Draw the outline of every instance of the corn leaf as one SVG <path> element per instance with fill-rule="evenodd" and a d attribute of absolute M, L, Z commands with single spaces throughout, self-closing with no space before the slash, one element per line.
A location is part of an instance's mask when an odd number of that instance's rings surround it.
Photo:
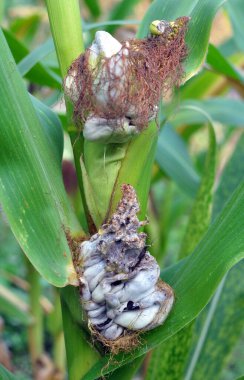
<path fill-rule="evenodd" d="M 0 80 L 0 95 L 1 99 L 0 106 L 1 119 L 0 138 L 1 147 L 0 156 L 0 199 L 14 234 L 23 250 L 34 266 L 46 280 L 57 286 L 63 286 L 69 282 L 70 275 L 73 270 L 71 255 L 65 235 L 65 229 L 68 228 L 72 231 L 77 230 L 78 224 L 70 208 L 61 177 L 61 170 L 51 146 L 47 138 L 16 67 L 2 32 L 0 36 L 1 55 L 0 60 L 1 75 Z"/>
<path fill-rule="evenodd" d="M 61 123 L 57 115 L 52 110 L 39 100 L 31 95 L 31 99 L 43 128 L 47 138 L 49 141 L 51 149 L 55 155 L 58 163 L 61 164 L 62 160 L 64 143 L 64 139 L 62 127 Z"/>
<path fill-rule="evenodd" d="M 180 258 L 184 258 L 192 252 L 207 230 L 211 219 L 214 180 L 215 176 L 216 157 L 216 144 L 213 126 L 209 123 L 209 146 L 207 155 L 205 161 L 203 176 L 195 199 L 193 205 L 185 235 L 181 249 Z M 193 323 L 191 323 L 181 330 L 170 339 L 168 341 L 165 347 L 163 343 L 153 351 L 148 367 L 146 380 L 152 379 L 153 380 L 160 379 L 161 376 L 170 380 L 177 380 L 182 378 L 192 338 L 193 330 Z"/>
<path fill-rule="evenodd" d="M 234 127 L 243 127 L 244 123 L 244 101 L 240 99 L 232 99 L 221 97 L 217 97 L 219 98 L 215 98 L 200 100 L 191 99 L 183 101 L 180 105 L 177 111 L 172 115 L 169 114 L 170 122 L 175 126 L 185 125 L 200 124 L 206 122 L 205 112 L 210 116 L 212 120 L 217 121 L 221 123 L 226 125 L 230 125 Z"/>
<path fill-rule="evenodd" d="M 222 375 L 222 371 L 225 367 L 230 357 L 230 354 L 239 338 L 243 327 L 243 270 L 244 262 L 242 261 L 236 265 L 227 275 L 220 286 L 206 312 L 202 313 L 197 320 L 195 336 L 199 339 L 195 339 L 196 343 L 193 347 L 186 373 L 187 378 L 198 380 L 202 378 L 209 379 L 220 379 Z M 244 159 L 244 136 L 243 134 L 237 145 L 233 154 L 224 171 L 216 193 L 214 205 L 214 217 L 218 215 L 234 189 L 238 186 L 243 177 L 244 172 L 242 163 Z"/>
<path fill-rule="evenodd" d="M 212 213 L 213 195 L 214 182 L 215 178 L 216 158 L 216 145 L 215 134 L 213 126 L 209 123 L 208 129 L 209 133 L 209 146 L 204 166 L 204 170 L 201 182 L 193 205 L 185 235 L 183 241 L 179 258 L 183 258 L 190 254 L 194 249 L 197 244 L 204 235 L 207 230 L 210 223 Z"/>
<path fill-rule="evenodd" d="M 108 17 L 110 21 L 121 19 L 125 19 L 127 16 L 132 14 L 134 8 L 139 1 L 140 0 L 121 0 L 115 4 Z M 108 25 L 105 29 L 107 32 L 112 33 L 117 29 L 119 25 L 113 24 L 115 25 Z"/>
<path fill-rule="evenodd" d="M 198 173 L 196 171 L 189 156 L 184 140 L 177 134 L 168 122 L 163 128 L 159 135 L 157 146 L 156 155 L 156 160 L 159 165 L 159 167 L 165 171 L 169 177 L 173 179 L 178 186 L 189 195 L 193 197 L 196 193 L 200 182 Z"/>
<path fill-rule="evenodd" d="M 94 18 L 98 18 L 101 14 L 101 9 L 99 0 L 84 0 L 84 2 L 89 10 L 91 14 Z"/>
<path fill-rule="evenodd" d="M 61 80 L 59 76 L 46 66 L 41 63 L 36 63 L 31 69 L 27 60 L 27 64 L 29 65 L 29 69 L 22 63 L 20 69 L 23 70 L 23 73 L 26 72 L 25 74 L 27 79 L 34 83 L 51 87 L 61 89 Z M 18 63 L 28 55 L 29 51 L 22 42 L 18 41 L 13 34 L 6 30 L 3 30 L 5 37 L 10 48 L 16 63 Z"/>
<path fill-rule="evenodd" d="M 31 43 L 34 38 L 37 31 L 39 27 L 41 22 L 41 18 L 40 14 L 36 13 L 37 14 L 33 14 L 15 18 L 12 22 L 10 26 L 10 30 L 17 38 L 18 39 L 22 41 L 27 45 Z"/>
<path fill-rule="evenodd" d="M 3 315 L 7 316 L 7 318 L 13 319 L 18 322 L 25 325 L 29 325 L 29 324 L 34 321 L 29 311 L 29 307 L 27 303 L 23 300 L 21 298 L 19 295 L 8 287 L 7 287 L 2 284 L 0 284 L 0 314 Z"/>
<path fill-rule="evenodd" d="M 42 44 L 37 47 L 23 58 L 17 65 L 20 72 L 22 76 L 24 76 L 37 64 L 50 53 L 53 53 L 54 49 L 54 46 L 53 41 L 50 37 L 46 42 Z"/>
<path fill-rule="evenodd" d="M 10 372 L 4 367 L 0 364 L 0 379 L 3 380 L 17 380 L 17 378 Z"/>
<path fill-rule="evenodd" d="M 241 0 L 231 0 L 226 3 L 225 7 L 229 15 L 233 30 L 234 34 L 234 40 L 239 50 L 244 51 L 244 39 L 243 22 L 244 14 L 243 1 Z"/>
<path fill-rule="evenodd" d="M 244 78 L 243 74 L 236 69 L 232 63 L 228 61 L 218 48 L 211 44 L 209 44 L 209 47 L 207 57 L 207 62 L 213 69 L 222 74 L 232 79 L 241 83 L 244 83 Z"/>

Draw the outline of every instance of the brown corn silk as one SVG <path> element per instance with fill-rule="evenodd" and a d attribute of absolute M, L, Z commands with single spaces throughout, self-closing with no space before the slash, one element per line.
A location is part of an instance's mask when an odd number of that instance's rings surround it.
<path fill-rule="evenodd" d="M 74 105 L 74 118 L 77 123 L 84 123 L 88 116 L 96 116 L 108 119 L 117 119 L 130 116 L 131 124 L 135 125 L 142 129 L 146 127 L 149 119 L 153 114 L 156 106 L 163 95 L 174 87 L 179 85 L 184 73 L 182 63 L 187 55 L 187 48 L 185 42 L 185 36 L 189 19 L 188 17 L 180 17 L 174 22 L 173 26 L 168 26 L 162 35 L 158 36 L 153 36 L 143 39 L 134 39 L 124 42 L 120 51 L 110 58 L 102 58 L 96 67 L 92 68 L 89 62 L 90 49 L 88 49 L 73 62 L 69 70 L 68 75 L 76 72 L 74 78 L 76 86 L 79 90 L 79 97 L 77 101 Z M 96 96 L 104 87 L 107 99 L 106 105 L 102 104 L 98 104 Z M 113 65 L 119 65 L 119 75 L 117 75 Z"/>

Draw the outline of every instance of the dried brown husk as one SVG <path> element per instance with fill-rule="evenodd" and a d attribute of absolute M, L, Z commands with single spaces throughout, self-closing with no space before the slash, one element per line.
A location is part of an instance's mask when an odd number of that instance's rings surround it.
<path fill-rule="evenodd" d="M 119 353 L 120 352 L 130 352 L 141 344 L 141 339 L 140 335 L 141 331 L 137 332 L 126 330 L 123 336 L 121 336 L 118 338 L 114 340 L 109 340 L 104 337 L 93 325 L 89 325 L 89 329 L 93 337 L 101 343 L 105 350 L 109 352 L 113 355 L 115 355 Z"/>
<path fill-rule="evenodd" d="M 88 116 L 95 116 L 107 119 L 115 119 L 127 117 L 131 118 L 131 123 L 141 129 L 145 128 L 148 123 L 148 119 L 155 113 L 155 107 L 163 95 L 174 87 L 179 85 L 184 74 L 182 63 L 187 55 L 187 47 L 185 41 L 185 34 L 187 29 L 188 17 L 181 17 L 174 22 L 174 26 L 168 27 L 162 35 L 150 37 L 143 39 L 134 39 L 124 42 L 121 50 L 110 58 L 103 58 L 94 69 L 89 62 L 90 50 L 88 49 L 74 61 L 69 70 L 68 75 L 75 73 L 74 80 L 79 93 L 78 99 L 74 105 L 74 116 L 76 123 L 84 123 Z M 97 100 L 96 95 L 105 87 L 107 100 L 106 105 L 100 104 Z M 119 75 L 116 75 L 116 71 L 113 66 L 119 63 Z"/>

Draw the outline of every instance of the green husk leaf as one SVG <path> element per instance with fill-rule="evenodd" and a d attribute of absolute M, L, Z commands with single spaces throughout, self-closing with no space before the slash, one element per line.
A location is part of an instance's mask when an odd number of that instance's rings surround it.
<path fill-rule="evenodd" d="M 89 341 L 89 337 L 87 331 L 84 330 L 84 322 L 85 318 L 79 300 L 79 294 L 78 289 L 70 286 L 69 286 L 62 289 L 61 300 L 63 321 L 65 328 L 64 327 L 65 341 L 70 343 L 66 345 L 66 352 L 69 371 L 69 378 L 73 380 L 80 380 L 85 373 L 87 368 L 90 368 L 99 360 L 100 356 Z M 82 361 L 83 365 L 80 364 Z"/>
<path fill-rule="evenodd" d="M 140 212 L 139 217 L 144 218 L 145 216 L 151 177 L 152 166 L 154 161 L 157 139 L 154 137 L 157 136 L 157 129 L 154 122 L 150 124 L 147 130 L 138 137 L 130 142 L 127 147 L 126 153 L 117 176 L 112 195 L 110 207 L 108 215 L 111 215 L 115 209 L 121 197 L 121 185 L 124 183 L 129 183 L 135 188 L 140 205 Z"/>
<path fill-rule="evenodd" d="M 92 216 L 97 214 L 98 216 L 94 222 L 99 229 L 99 227 L 105 219 L 107 215 L 110 203 L 111 191 L 116 180 L 116 178 L 121 167 L 121 163 L 126 154 L 127 144 L 110 144 L 106 145 L 85 141 L 84 146 L 84 160 L 85 168 L 82 169 L 85 192 L 87 204 L 91 215 Z M 92 193 L 95 203 L 91 201 L 91 197 Z M 83 176 L 86 169 L 87 176 Z M 94 190 L 85 191 L 89 189 L 89 188 Z M 97 209 L 97 213 L 94 207 L 94 205 Z"/>

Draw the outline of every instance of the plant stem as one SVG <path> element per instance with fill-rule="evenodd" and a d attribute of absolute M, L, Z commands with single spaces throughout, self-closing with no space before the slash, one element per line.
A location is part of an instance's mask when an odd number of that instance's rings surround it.
<path fill-rule="evenodd" d="M 29 294 L 29 300 L 30 310 L 34 320 L 34 322 L 29 326 L 28 331 L 29 351 L 33 368 L 35 371 L 35 365 L 38 358 L 42 354 L 43 350 L 43 313 L 42 308 L 40 302 L 41 291 L 40 276 L 30 262 L 26 258 L 27 278 L 30 285 Z"/>
<path fill-rule="evenodd" d="M 84 50 L 84 45 L 83 40 L 79 5 L 78 0 L 46 0 L 46 4 L 48 12 L 50 24 L 60 68 L 63 79 L 64 78 L 70 65 Z M 73 150 L 75 166 L 84 210 L 87 217 L 88 213 L 83 188 L 82 175 L 80 165 L 80 160 L 83 150 L 83 139 L 78 129 L 73 126 L 72 116 L 73 112 L 73 107 L 70 101 L 66 97 L 65 102 L 66 102 L 67 116 L 70 124 L 68 130 Z"/>
<path fill-rule="evenodd" d="M 84 49 L 80 16 L 80 12 L 78 0 L 46 0 L 46 4 L 48 12 L 52 34 L 61 71 L 62 77 L 66 76 L 67 70 L 72 62 Z"/>
<path fill-rule="evenodd" d="M 80 13 L 78 0 L 46 0 L 46 4 L 48 12 L 53 37 L 61 71 L 63 79 L 65 77 L 68 68 L 74 59 L 78 57 L 84 50 L 80 17 Z M 79 305 L 79 297 L 74 288 L 67 287 L 61 290 L 63 323 L 66 349 L 69 378 L 73 380 L 78 380 L 83 376 L 98 359 L 98 355 L 88 343 L 82 333 L 82 329 L 71 311 L 73 304 L 77 305 L 75 310 L 79 315 L 79 319 L 82 319 L 81 311 Z M 70 124 L 69 133 L 73 149 L 75 165 L 84 208 L 87 214 L 87 209 L 84 195 L 80 162 L 80 157 L 83 151 L 83 140 L 81 139 L 79 131 L 72 126 L 72 104 L 66 99 L 67 114 Z M 64 296 L 69 292 L 68 298 Z M 66 302 L 62 301 L 65 297 Z"/>
<path fill-rule="evenodd" d="M 51 322 L 55 327 L 52 332 L 53 338 L 53 359 L 56 367 L 61 373 L 64 379 L 65 376 L 66 366 L 65 348 L 64 335 L 62 325 L 62 313 L 61 308 L 60 295 L 57 289 L 54 289 L 55 292 L 54 309 Z"/>

